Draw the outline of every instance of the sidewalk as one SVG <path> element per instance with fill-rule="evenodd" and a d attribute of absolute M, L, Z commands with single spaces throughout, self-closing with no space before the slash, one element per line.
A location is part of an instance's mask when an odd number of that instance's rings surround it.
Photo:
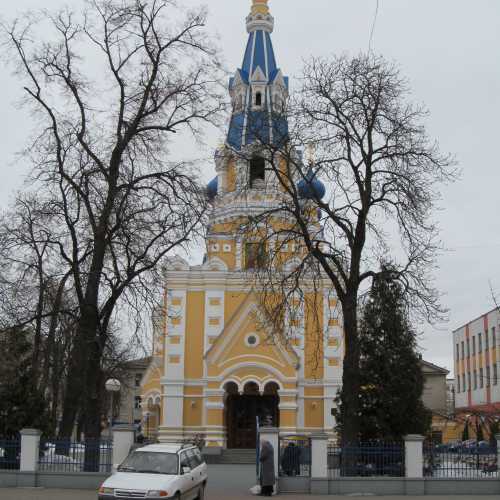
<path fill-rule="evenodd" d="M 36 488 L 24 488 L 20 489 L 0 489 L 0 500 L 96 500 L 96 493 L 91 491 L 71 490 L 48 490 Z M 260 498 L 246 493 L 238 493 L 218 490 L 215 486 L 207 491 L 206 500 L 243 500 Z M 315 496 L 293 495 L 281 495 L 275 498 L 291 499 L 330 500 L 351 500 L 354 498 L 368 498 L 365 496 L 361 496 L 357 497 L 353 496 Z M 420 496 L 416 497 L 404 496 L 392 496 L 388 497 L 372 497 L 378 500 L 457 500 L 457 496 Z M 498 500 L 498 496 L 460 496 L 459 500 Z"/>

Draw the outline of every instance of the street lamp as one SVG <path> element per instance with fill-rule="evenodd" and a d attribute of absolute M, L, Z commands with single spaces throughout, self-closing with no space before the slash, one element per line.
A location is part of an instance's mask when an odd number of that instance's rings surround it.
<path fill-rule="evenodd" d="M 109 415 L 109 425 L 108 430 L 109 438 L 111 438 L 111 432 L 113 417 L 113 408 L 115 404 L 115 395 L 119 392 L 121 388 L 121 384 L 119 380 L 115 379 L 108 379 L 105 383 L 105 388 L 111 395 L 111 399 Z"/>

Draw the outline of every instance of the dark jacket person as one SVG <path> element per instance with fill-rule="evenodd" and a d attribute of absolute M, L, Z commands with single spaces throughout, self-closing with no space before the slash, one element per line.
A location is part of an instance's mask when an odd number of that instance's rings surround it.
<path fill-rule="evenodd" d="M 282 461 L 281 462 L 282 468 L 286 475 L 293 476 L 300 475 L 300 460 L 301 452 L 300 448 L 296 446 L 294 442 L 290 442 L 285 449 L 283 453 Z"/>
<path fill-rule="evenodd" d="M 261 468 L 261 494 L 264 496 L 272 496 L 275 482 L 274 452 L 273 446 L 270 442 L 266 441 L 262 441 L 261 448 L 260 456 Z"/>

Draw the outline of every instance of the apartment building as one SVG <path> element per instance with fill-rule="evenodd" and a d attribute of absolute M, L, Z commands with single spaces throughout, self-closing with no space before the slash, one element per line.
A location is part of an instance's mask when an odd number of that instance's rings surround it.
<path fill-rule="evenodd" d="M 481 411 L 487 413 L 495 413 L 500 412 L 500 391 L 498 362 L 499 358 L 500 338 L 500 310 L 496 308 L 453 331 L 453 343 L 455 367 L 455 403 L 457 412 L 472 411 Z"/>

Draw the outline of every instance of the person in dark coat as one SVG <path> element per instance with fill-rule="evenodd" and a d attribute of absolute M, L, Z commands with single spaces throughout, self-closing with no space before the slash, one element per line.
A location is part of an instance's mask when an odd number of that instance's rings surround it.
<path fill-rule="evenodd" d="M 300 460 L 301 452 L 300 448 L 296 446 L 295 442 L 289 442 L 283 453 L 281 464 L 283 470 L 285 474 L 289 476 L 293 476 L 300 475 Z"/>
<path fill-rule="evenodd" d="M 260 478 L 261 486 L 261 496 L 272 496 L 274 488 L 275 481 L 274 450 L 272 444 L 268 441 L 262 441 L 260 454 L 261 470 Z"/>

